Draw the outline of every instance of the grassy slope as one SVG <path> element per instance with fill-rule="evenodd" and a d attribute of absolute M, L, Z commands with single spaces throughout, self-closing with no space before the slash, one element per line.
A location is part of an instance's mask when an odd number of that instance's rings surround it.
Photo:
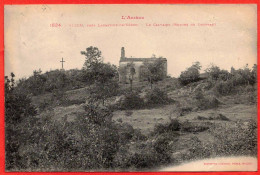
<path fill-rule="evenodd" d="M 116 121 L 121 118 L 123 122 L 131 124 L 134 128 L 139 129 L 145 134 L 147 134 L 154 129 L 155 124 L 169 122 L 170 118 L 175 118 L 176 114 L 177 108 L 175 104 L 171 104 L 150 109 L 146 109 L 126 111 L 115 111 L 113 119 Z M 196 111 L 178 118 L 182 121 L 186 120 L 193 121 L 198 115 L 206 117 L 213 113 L 219 112 L 232 120 L 246 120 L 252 118 L 256 120 L 257 116 L 257 105 L 240 104 L 236 104 L 240 99 L 235 99 L 233 95 L 230 96 L 222 97 L 218 100 L 226 102 L 223 104 L 219 107 L 220 108 L 201 111 Z M 186 87 L 180 88 L 176 83 L 177 79 L 167 79 L 162 82 L 157 83 L 155 86 L 165 89 L 170 97 L 182 103 L 182 104 L 189 100 L 192 93 L 192 89 Z M 73 113 L 78 112 L 83 112 L 83 104 L 74 104 L 69 106 L 64 107 L 60 106 L 56 106 L 53 111 L 54 117 L 56 119 L 62 118 L 66 116 L 73 119 L 74 116 Z M 87 98 L 88 94 L 87 88 L 83 88 L 75 90 L 67 91 L 66 94 L 69 100 L 83 100 Z M 37 105 L 46 99 L 50 99 L 52 94 L 45 94 L 33 98 L 33 104 Z M 136 90 L 142 91 L 145 89 L 150 89 L 146 82 L 133 84 L 133 88 Z M 120 86 L 122 91 L 128 88 L 128 84 Z M 130 113 L 130 115 L 126 113 Z"/>
<path fill-rule="evenodd" d="M 216 127 L 216 131 L 217 133 L 218 126 L 231 129 L 236 126 L 236 122 L 242 122 L 246 125 L 247 122 L 252 119 L 255 121 L 257 120 L 257 107 L 255 104 L 243 103 L 244 95 L 231 95 L 229 96 L 221 97 L 217 98 L 223 103 L 216 109 L 202 110 L 196 110 L 182 116 L 178 117 L 179 123 L 190 122 L 195 125 L 202 126 L 212 124 Z M 177 117 L 176 111 L 178 111 L 178 106 L 175 104 L 171 104 L 149 109 L 118 111 L 115 110 L 113 120 L 118 122 L 129 123 L 136 129 L 140 129 L 143 134 L 148 135 L 153 131 L 155 125 L 161 123 L 167 123 L 172 119 Z M 212 131 L 206 130 L 202 132 L 180 132 L 179 142 L 172 144 L 176 151 L 171 155 L 176 161 L 176 163 L 183 161 L 185 156 L 189 154 L 190 149 L 199 145 L 193 141 L 195 136 L 201 145 L 206 147 L 210 144 L 214 145 L 219 141 L 212 133 Z M 167 90 L 169 96 L 184 105 L 190 98 L 193 92 L 193 88 L 185 87 L 180 88 L 176 83 L 176 79 L 168 79 L 163 82 L 159 82 L 156 86 L 161 88 Z M 69 106 L 63 107 L 61 106 L 55 107 L 53 111 L 49 111 L 55 119 L 62 119 L 67 118 L 67 120 L 73 120 L 77 112 L 84 112 L 83 108 L 84 104 L 74 104 Z M 70 100 L 71 99 L 83 99 L 87 97 L 87 88 L 84 88 L 66 92 Z M 215 114 L 219 114 L 220 113 L 227 117 L 231 121 L 217 120 L 198 120 L 197 116 L 201 116 L 207 118 Z M 142 93 L 143 89 L 149 88 L 146 83 L 139 83 L 134 85 L 134 89 L 139 91 Z M 41 96 L 34 99 L 35 104 L 40 104 L 38 103 L 48 96 Z M 123 85 L 121 90 L 127 89 L 129 85 Z M 214 156 L 213 152 L 210 156 Z M 190 158 L 186 159 L 190 161 Z M 195 105 L 190 102 L 190 104 Z"/>
<path fill-rule="evenodd" d="M 151 132 L 156 124 L 161 123 L 165 123 L 169 122 L 170 118 L 176 118 L 172 112 L 176 107 L 175 105 L 167 105 L 161 107 L 152 109 L 132 110 L 132 115 L 127 117 L 126 113 L 129 111 L 115 111 L 113 119 L 118 122 L 118 119 L 122 119 L 122 121 L 131 124 L 136 129 L 140 129 L 145 135 Z M 178 118 L 180 122 L 188 121 L 193 122 L 206 122 L 197 119 L 197 116 L 207 117 L 212 115 L 212 113 L 220 113 L 229 118 L 232 121 L 222 121 L 220 122 L 229 124 L 233 121 L 243 120 L 244 121 L 251 119 L 257 120 L 257 109 L 255 105 L 237 104 L 230 107 L 228 106 L 223 106 L 217 109 L 218 110 L 213 109 L 205 110 L 204 111 L 192 112 L 184 116 Z"/>

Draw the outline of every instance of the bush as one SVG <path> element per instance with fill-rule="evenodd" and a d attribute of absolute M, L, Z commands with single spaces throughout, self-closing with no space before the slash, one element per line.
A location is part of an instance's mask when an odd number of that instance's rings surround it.
<path fill-rule="evenodd" d="M 234 88 L 232 80 L 228 81 L 219 81 L 216 83 L 214 88 L 216 92 L 222 95 L 227 95 L 232 93 L 233 91 L 234 93 Z"/>
<path fill-rule="evenodd" d="M 111 113 L 107 109 L 91 106 L 86 106 L 86 113 L 77 113 L 75 120 L 72 122 L 61 120 L 52 120 L 51 112 L 38 118 L 32 116 L 28 116 L 21 122 L 14 127 L 20 132 L 14 132 L 11 128 L 7 126 L 6 135 L 7 133 L 6 142 L 6 166 L 7 170 L 18 171 L 44 171 L 48 170 L 53 171 L 78 171 L 96 169 L 114 168 L 115 165 L 113 164 L 115 156 L 121 146 L 128 144 L 131 139 L 141 139 L 142 135 L 138 132 L 135 131 L 131 125 L 123 124 L 115 124 L 111 119 Z"/>
<path fill-rule="evenodd" d="M 212 124 L 208 122 L 206 123 L 199 123 L 191 122 L 185 121 L 187 122 L 182 123 L 180 129 L 182 130 L 180 131 L 187 132 L 191 132 L 193 133 L 202 132 L 209 129 Z"/>
<path fill-rule="evenodd" d="M 119 142 L 125 144 L 130 140 L 132 139 L 135 133 L 135 131 L 133 127 L 129 124 L 125 123 L 120 123 L 122 124 L 118 124 L 117 126 L 120 138 L 119 136 Z"/>
<path fill-rule="evenodd" d="M 240 121 L 234 122 L 228 127 L 224 125 L 219 124 L 209 130 L 211 135 L 213 135 L 218 141 L 213 143 L 210 148 L 206 151 L 210 151 L 210 152 L 214 151 L 214 154 L 220 156 L 240 156 L 244 155 L 249 156 L 253 156 L 257 155 L 257 122 L 252 120 L 248 120 L 250 121 Z"/>
<path fill-rule="evenodd" d="M 214 81 L 217 80 L 223 80 L 225 81 L 231 76 L 229 72 L 225 70 L 219 70 L 221 69 L 217 66 L 213 65 L 210 65 L 212 66 L 206 69 L 206 73 L 208 74 L 208 78 Z"/>
<path fill-rule="evenodd" d="M 220 103 L 218 99 L 214 96 L 207 96 L 205 97 L 204 97 L 200 99 L 197 100 L 197 105 L 198 109 L 203 110 L 209 109 L 216 108 L 218 107 Z"/>
<path fill-rule="evenodd" d="M 195 119 L 200 120 L 207 120 L 208 118 L 201 116 L 197 116 L 197 118 Z"/>
<path fill-rule="evenodd" d="M 40 102 L 38 106 L 39 112 L 41 112 L 53 105 L 53 101 L 50 99 L 45 99 L 41 102 Z"/>
<path fill-rule="evenodd" d="M 33 71 L 33 75 L 26 79 L 21 79 L 18 81 L 16 89 L 19 91 L 30 94 L 34 95 L 38 95 L 50 92 L 54 92 L 55 90 L 60 89 L 68 90 L 77 89 L 85 86 L 88 83 L 83 82 L 81 76 L 82 78 L 83 71 L 81 70 L 74 69 L 66 71 L 62 70 L 58 70 L 48 71 L 46 73 L 42 73 L 42 71 L 40 70 L 36 71 Z"/>
<path fill-rule="evenodd" d="M 217 120 L 228 121 L 231 120 L 222 114 L 215 114 L 213 113 L 209 118 L 209 120 Z"/>
<path fill-rule="evenodd" d="M 128 116 L 132 116 L 133 112 L 134 111 L 130 111 L 129 110 L 125 111 L 125 115 Z"/>
<path fill-rule="evenodd" d="M 161 165 L 170 163 L 171 159 L 171 153 L 172 151 L 171 142 L 174 141 L 176 142 L 178 140 L 178 136 L 170 133 L 163 133 L 165 134 L 158 135 L 154 138 L 153 139 L 152 137 L 153 141 L 149 140 L 145 142 L 135 142 L 132 146 L 131 144 L 132 149 L 131 150 L 129 146 L 127 147 L 121 147 L 115 157 L 114 162 L 115 166 L 122 168 L 125 170 L 127 168 L 132 168 L 129 170 L 139 170 L 137 171 L 143 170 L 145 171 L 149 169 L 150 170 L 155 167 Z"/>
<path fill-rule="evenodd" d="M 119 108 L 124 110 L 127 109 L 140 109 L 144 107 L 144 101 L 137 93 L 131 92 L 126 94 L 124 99 L 120 102 L 119 106 L 120 106 Z"/>
<path fill-rule="evenodd" d="M 177 108 L 177 115 L 180 116 L 184 116 L 192 111 L 192 107 L 190 106 L 184 106 L 178 105 Z"/>
<path fill-rule="evenodd" d="M 195 62 L 197 63 L 193 63 L 193 65 L 185 70 L 186 71 L 181 72 L 181 74 L 179 78 L 179 81 L 184 85 L 186 85 L 190 83 L 195 82 L 200 80 L 200 73 L 199 71 L 201 67 L 199 62 Z"/>
<path fill-rule="evenodd" d="M 153 134 L 161 134 L 174 131 L 179 131 L 180 127 L 180 124 L 178 120 L 174 119 L 173 119 L 169 122 L 171 123 L 161 124 L 162 123 L 155 125 L 154 129 Z"/>
<path fill-rule="evenodd" d="M 15 75 L 11 72 L 11 81 L 6 75 L 5 80 L 5 135 L 5 166 L 7 170 L 12 169 L 18 169 L 22 168 L 27 165 L 23 157 L 19 153 L 22 146 L 27 140 L 23 136 L 24 128 L 20 125 L 29 118 L 33 117 L 38 113 L 34 107 L 31 103 L 31 99 L 26 95 L 24 93 L 20 93 L 20 91 L 15 91 L 14 86 L 14 79 Z"/>
<path fill-rule="evenodd" d="M 154 88 L 154 89 L 148 92 L 145 97 L 146 101 L 146 105 L 149 106 L 149 105 L 164 104 L 169 104 L 172 100 L 173 102 L 173 100 L 169 98 L 166 92 L 161 90 L 158 88 Z"/>

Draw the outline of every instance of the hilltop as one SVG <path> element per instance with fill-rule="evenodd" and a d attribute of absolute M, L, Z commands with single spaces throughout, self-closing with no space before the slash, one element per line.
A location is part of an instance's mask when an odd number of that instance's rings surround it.
<path fill-rule="evenodd" d="M 34 71 L 33 75 L 27 79 L 23 79 L 15 83 L 14 74 L 5 78 L 6 161 L 6 169 L 13 171 L 146 171 L 154 171 L 170 165 L 176 165 L 186 162 L 208 158 L 234 156 L 246 156 L 257 157 L 257 65 L 251 69 L 246 66 L 240 69 L 222 70 L 218 67 L 213 65 L 206 70 L 202 77 L 200 73 L 201 66 L 199 62 L 194 63 L 180 74 L 179 78 L 157 76 L 162 73 L 161 64 L 150 63 L 144 65 L 142 75 L 145 81 L 137 82 L 131 81 L 136 71 L 130 71 L 128 84 L 119 84 L 118 67 L 102 62 L 101 53 L 96 47 L 90 47 L 80 53 L 86 56 L 86 61 L 82 70 L 56 70 L 44 73 L 40 71 Z"/>

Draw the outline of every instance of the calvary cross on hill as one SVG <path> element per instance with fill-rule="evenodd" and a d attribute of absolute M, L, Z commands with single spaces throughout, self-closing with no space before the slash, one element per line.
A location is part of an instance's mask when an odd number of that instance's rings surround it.
<path fill-rule="evenodd" d="M 62 57 L 62 61 L 60 61 L 62 64 L 62 70 L 63 68 L 63 63 L 65 62 Z"/>

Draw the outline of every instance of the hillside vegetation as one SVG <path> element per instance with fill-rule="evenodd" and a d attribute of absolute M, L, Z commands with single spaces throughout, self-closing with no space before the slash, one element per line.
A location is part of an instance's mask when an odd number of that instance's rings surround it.
<path fill-rule="evenodd" d="M 152 74 L 148 75 L 147 81 L 128 84 L 118 84 L 118 72 L 115 66 L 102 62 L 101 53 L 96 47 L 90 47 L 80 53 L 86 57 L 86 61 L 82 70 L 72 71 L 56 70 L 50 73 L 34 72 L 33 76 L 15 83 L 14 74 L 6 78 L 5 84 L 6 166 L 7 171 L 149 171 L 170 165 L 176 165 L 185 161 L 222 156 L 257 156 L 257 85 L 256 65 L 251 69 L 247 66 L 237 70 L 233 68 L 229 71 L 223 70 L 213 65 L 206 70 L 206 77 L 200 77 L 200 64 L 197 62 L 182 72 L 179 78 L 168 77 L 163 80 L 151 80 Z"/>

